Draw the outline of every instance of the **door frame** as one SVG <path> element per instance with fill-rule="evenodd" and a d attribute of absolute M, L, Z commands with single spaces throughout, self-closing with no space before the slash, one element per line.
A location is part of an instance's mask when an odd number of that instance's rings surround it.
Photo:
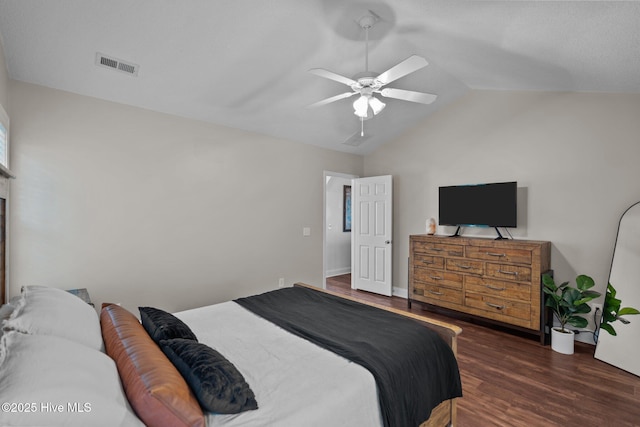
<path fill-rule="evenodd" d="M 323 276 L 322 285 L 323 289 L 326 289 L 327 271 L 328 248 L 327 247 L 327 219 L 326 215 L 327 209 L 327 177 L 336 177 L 350 179 L 352 180 L 361 177 L 357 175 L 328 171 L 324 170 L 323 173 L 323 215 L 322 213 L 323 221 L 323 271 L 322 278 Z"/>

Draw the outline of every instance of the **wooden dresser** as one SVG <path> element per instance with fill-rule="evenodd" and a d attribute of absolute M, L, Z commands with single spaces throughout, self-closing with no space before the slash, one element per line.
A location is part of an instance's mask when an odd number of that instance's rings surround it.
<path fill-rule="evenodd" d="M 541 343 L 545 343 L 545 325 L 541 277 L 550 267 L 550 242 L 521 240 L 492 240 L 484 238 L 434 236 L 430 235 L 411 235 L 410 240 L 409 281 L 409 307 L 413 301 L 421 303 L 429 308 L 438 307 L 489 320 L 495 323 L 540 336 Z"/>

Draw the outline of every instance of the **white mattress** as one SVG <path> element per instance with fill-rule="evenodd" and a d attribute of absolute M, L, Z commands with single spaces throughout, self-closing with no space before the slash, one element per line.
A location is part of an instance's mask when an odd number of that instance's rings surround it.
<path fill-rule="evenodd" d="M 180 312 L 174 314 L 189 325 L 200 341 L 217 350 L 230 360 L 243 375 L 255 394 L 260 409 L 233 415 L 207 414 L 207 425 L 231 427 L 240 426 L 295 426 L 382 426 L 375 381 L 370 372 L 359 365 L 294 335 L 263 319 L 233 302 L 219 304 Z"/>

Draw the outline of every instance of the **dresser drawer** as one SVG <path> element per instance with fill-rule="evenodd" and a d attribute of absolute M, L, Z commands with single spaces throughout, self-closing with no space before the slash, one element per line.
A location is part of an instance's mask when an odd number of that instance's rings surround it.
<path fill-rule="evenodd" d="M 511 280 L 523 282 L 531 282 L 531 268 L 529 267 L 506 264 L 486 263 L 486 276 L 492 277 L 494 278 Z"/>
<path fill-rule="evenodd" d="M 461 289 L 463 281 L 463 276 L 459 274 L 445 271 L 443 270 L 428 269 L 426 268 L 414 267 L 414 280 L 420 281 L 425 283 Z"/>
<path fill-rule="evenodd" d="M 460 245 L 439 243 L 428 241 L 414 241 L 414 247 L 415 252 L 443 256 L 455 256 L 460 257 L 464 256 L 464 246 Z"/>
<path fill-rule="evenodd" d="M 413 261 L 415 266 L 439 269 L 444 269 L 444 258 L 440 257 L 420 254 L 415 254 Z"/>
<path fill-rule="evenodd" d="M 530 303 L 519 302 L 470 292 L 465 292 L 464 301 L 464 306 L 471 307 L 496 314 L 502 317 L 491 316 L 492 318 L 510 323 L 509 318 L 518 319 L 521 321 L 530 321 Z"/>
<path fill-rule="evenodd" d="M 466 256 L 469 258 L 508 263 L 514 263 L 531 265 L 532 261 L 532 251 L 525 249 L 503 248 L 499 248 L 476 246 L 466 246 Z"/>
<path fill-rule="evenodd" d="M 449 271 L 455 271 L 465 273 L 482 275 L 484 272 L 484 262 L 480 261 L 476 261 L 464 259 L 447 258 L 446 261 L 446 269 Z"/>
<path fill-rule="evenodd" d="M 421 296 L 425 297 L 419 299 L 429 303 L 434 303 L 438 301 L 444 301 L 462 305 L 462 290 L 449 288 L 448 287 L 425 284 L 416 284 L 413 291 L 415 296 Z"/>
<path fill-rule="evenodd" d="M 529 304 L 531 300 L 531 284 L 525 283 L 510 282 L 471 276 L 466 276 L 464 280 L 465 290 L 471 292 L 484 294 L 490 296 L 523 301 Z"/>

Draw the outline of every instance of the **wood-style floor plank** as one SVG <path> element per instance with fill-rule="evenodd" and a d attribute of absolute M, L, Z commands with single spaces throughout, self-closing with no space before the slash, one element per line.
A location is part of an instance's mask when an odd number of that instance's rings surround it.
<path fill-rule="evenodd" d="M 464 397 L 457 401 L 458 427 L 483 427 L 487 426 L 522 427 L 552 426 L 609 427 L 640 427 L 640 377 L 634 375 L 593 358 L 594 346 L 577 342 L 574 355 L 565 355 L 554 352 L 549 346 L 541 346 L 538 341 L 514 335 L 498 330 L 424 311 L 415 303 L 410 311 L 404 298 L 393 297 L 389 298 L 366 292 L 351 290 L 349 274 L 328 279 L 326 288 L 362 299 L 417 313 L 454 324 L 462 328 L 463 332 L 458 338 L 458 361 L 462 380 Z"/>

